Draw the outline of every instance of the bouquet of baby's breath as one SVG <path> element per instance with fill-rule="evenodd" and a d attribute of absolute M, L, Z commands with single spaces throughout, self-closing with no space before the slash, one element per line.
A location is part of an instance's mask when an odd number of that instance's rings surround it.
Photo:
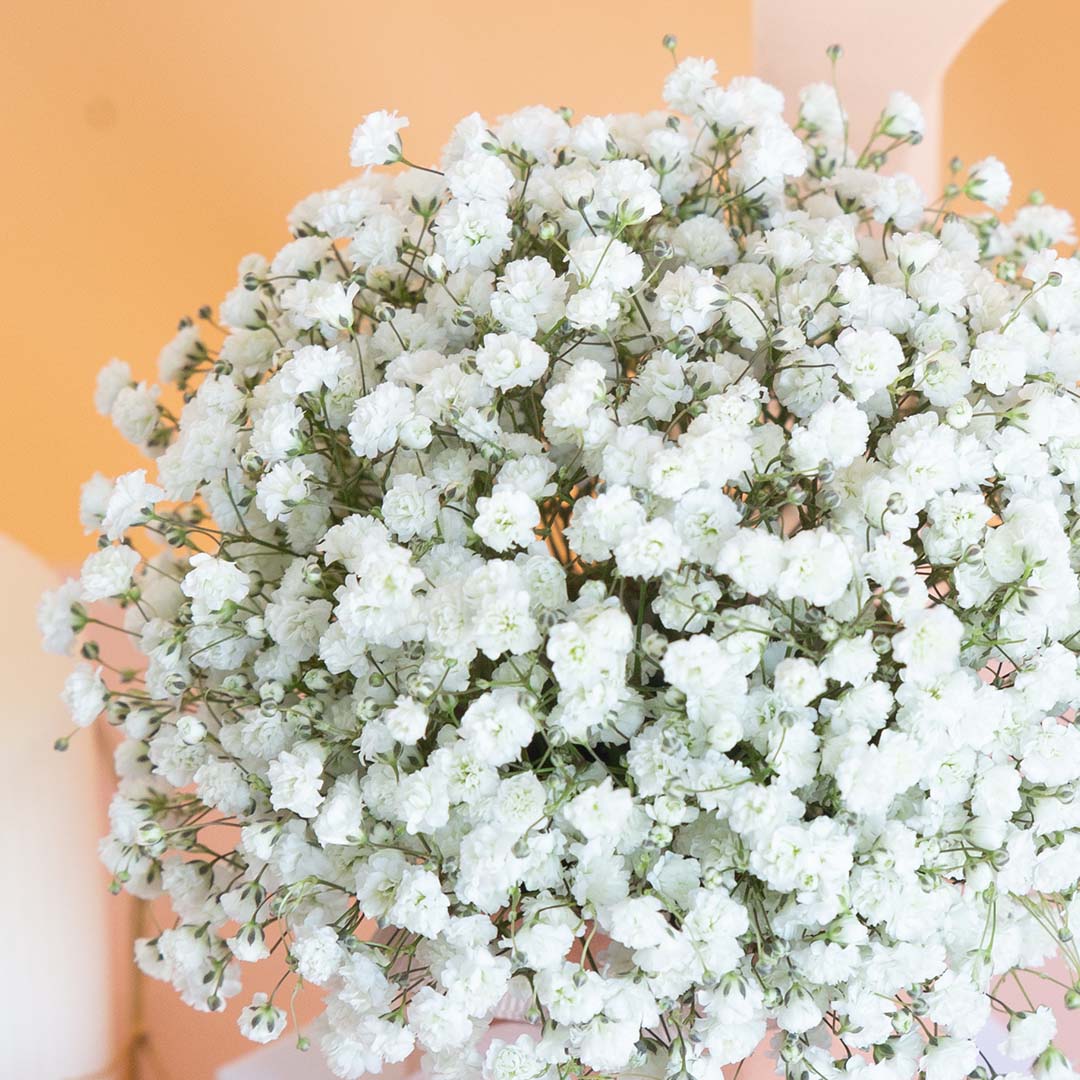
<path fill-rule="evenodd" d="M 1048 1008 L 1011 1009 L 998 985 L 1060 951 L 1077 977 L 1080 739 L 1070 711 L 1079 700 L 1080 266 L 1056 250 L 1074 241 L 1070 216 L 1034 201 L 1000 223 L 1011 181 L 994 157 L 963 170 L 931 205 L 911 178 L 881 171 L 890 150 L 921 137 L 916 104 L 895 93 L 859 152 L 832 84 L 808 86 L 789 128 L 780 92 L 752 77 L 718 85 L 712 61 L 688 59 L 666 79 L 663 112 L 578 119 L 543 107 L 458 124 L 436 170 L 407 161 L 396 113 L 369 115 L 352 137 L 353 181 L 303 200 L 289 218 L 293 238 L 271 259 L 250 254 L 216 316 L 185 323 L 160 356 L 161 378 L 184 392 L 179 415 L 116 360 L 101 373 L 96 404 L 157 466 L 85 485 L 81 516 L 100 539 L 80 575 L 42 602 L 46 645 L 59 652 L 104 623 L 86 605 L 117 600 L 146 670 L 106 681 L 91 639 L 64 693 L 80 728 L 101 713 L 124 733 L 103 857 L 117 884 L 140 898 L 170 895 L 177 921 L 137 946 L 137 963 L 199 1009 L 220 1010 L 241 988 L 241 963 L 282 955 L 290 974 L 242 1008 L 239 1025 L 256 1042 L 281 1035 L 294 985 L 323 988 L 317 1039 L 337 1076 L 355 1078 L 422 1049 L 433 1075 L 461 1080 L 552 1080 L 588 1074 L 715 1078 L 769 1037 L 790 1077 L 954 1080 L 981 1068 L 974 1038 L 996 1008 L 1009 1023 L 1005 1051 L 1053 1080 L 1070 1077 Z M 498 1010 L 534 1021 L 536 1034 L 479 1048 Z"/>

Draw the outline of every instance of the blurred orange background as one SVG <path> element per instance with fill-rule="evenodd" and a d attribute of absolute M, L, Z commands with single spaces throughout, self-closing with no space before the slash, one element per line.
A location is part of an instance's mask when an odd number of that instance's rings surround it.
<path fill-rule="evenodd" d="M 97 469 L 112 475 L 139 465 L 138 457 L 91 408 L 96 370 L 114 354 L 130 362 L 138 377 L 154 379 L 158 349 L 172 336 L 178 318 L 217 301 L 234 283 L 237 260 L 250 250 L 272 254 L 287 238 L 284 215 L 303 195 L 346 179 L 348 138 L 355 123 L 373 108 L 395 108 L 412 118 L 405 145 L 415 161 L 432 160 L 454 121 L 476 108 L 492 117 L 531 102 L 570 106 L 578 115 L 655 108 L 670 58 L 659 45 L 663 32 L 678 33 L 680 55 L 713 55 L 724 78 L 754 70 L 755 53 L 753 0 L 674 0 L 663 6 L 638 0 L 553 0 L 532 6 L 485 0 L 452 7 L 434 0 L 375 6 L 352 0 L 187 0 L 179 5 L 158 0 L 7 0 L 0 8 L 0 145 L 7 146 L 7 166 L 0 174 L 0 297 L 0 347 L 6 366 L 0 404 L 0 436 L 9 461 L 0 508 L 0 530 L 57 567 L 75 566 L 88 549 L 75 515 L 79 484 Z M 990 17 L 952 64 L 944 81 L 942 166 L 955 152 L 968 162 L 992 152 L 1010 165 L 1016 202 L 1037 186 L 1055 204 L 1080 209 L 1080 148 L 1071 133 L 1076 94 L 1071 76 L 1080 30 L 1080 5 L 1074 0 L 1009 0 Z M 176 1003 L 168 986 L 147 988 L 145 1020 L 172 1077 L 209 1080 L 215 1067 L 252 1049 L 235 1031 L 235 1016 L 197 1017 Z M 842 1 L 815 0 L 814 15 L 850 55 L 874 56 L 888 44 L 893 0 L 861 0 L 880 12 L 878 36 L 846 38 Z M 114 966 L 116 987 L 129 986 L 127 945 L 121 939 Z M 874 93 L 882 102 L 893 85 L 880 85 Z M 916 34 L 899 47 L 920 48 Z"/>

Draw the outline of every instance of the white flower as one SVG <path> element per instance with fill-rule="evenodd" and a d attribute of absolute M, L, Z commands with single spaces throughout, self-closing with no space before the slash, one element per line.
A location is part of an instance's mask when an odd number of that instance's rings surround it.
<path fill-rule="evenodd" d="M 963 626 L 955 614 L 942 604 L 910 615 L 903 629 L 892 639 L 892 656 L 905 667 L 905 678 L 924 682 L 948 672 L 955 664 L 963 635 Z"/>
<path fill-rule="evenodd" d="M 616 562 L 621 573 L 629 577 L 655 578 L 665 572 L 677 568 L 683 556 L 683 546 L 672 524 L 664 518 L 658 518 L 645 524 L 639 529 L 625 537 L 615 548 Z"/>
<path fill-rule="evenodd" d="M 355 775 L 347 775 L 334 781 L 319 809 L 313 828 L 320 843 L 325 846 L 333 844 L 340 845 L 353 843 L 363 835 L 363 802 L 358 779 Z"/>
<path fill-rule="evenodd" d="M 353 301 L 360 288 L 355 282 L 347 287 L 338 282 L 301 279 L 291 286 L 281 296 L 282 307 L 290 312 L 296 325 L 303 330 L 319 327 L 323 333 L 329 335 L 352 326 L 355 316 Z"/>
<path fill-rule="evenodd" d="M 298 746 L 294 751 L 284 751 L 269 763 L 267 771 L 271 787 L 270 798 L 274 809 L 290 809 L 302 818 L 314 818 L 324 798 L 321 790 L 323 781 L 323 753 L 317 745 L 309 742 Z"/>
<path fill-rule="evenodd" d="M 431 987 L 422 987 L 413 998 L 409 1008 L 409 1022 L 419 1041 L 428 1050 L 436 1053 L 461 1046 L 469 1040 L 473 1030 L 472 1021 L 466 1009 L 455 999 L 439 993 Z"/>
<path fill-rule="evenodd" d="M 553 1066 L 546 1059 L 533 1038 L 527 1034 L 521 1034 L 513 1044 L 500 1039 L 493 1039 L 488 1048 L 484 1062 L 483 1073 L 484 1080 L 548 1080 L 554 1074 Z"/>
<path fill-rule="evenodd" d="M 348 426 L 353 448 L 357 455 L 372 458 L 391 449 L 395 445 L 405 423 L 415 415 L 413 394 L 408 388 L 391 383 L 383 383 L 370 394 L 358 400 Z"/>
<path fill-rule="evenodd" d="M 719 318 L 718 304 L 724 295 L 718 286 L 714 275 L 708 271 L 701 271 L 687 266 L 666 273 L 657 288 L 657 305 L 674 332 L 686 327 L 701 334 Z"/>
<path fill-rule="evenodd" d="M 309 490 L 307 482 L 312 473 L 305 463 L 299 460 L 277 462 L 259 481 L 256 488 L 256 505 L 269 520 L 287 520 L 295 508 L 307 498 Z"/>
<path fill-rule="evenodd" d="M 584 287 L 601 287 L 615 292 L 629 290 L 640 281 L 643 270 L 643 261 L 630 247 L 621 241 L 601 236 L 586 235 L 575 241 L 568 254 L 569 273 Z"/>
<path fill-rule="evenodd" d="M 919 1063 L 928 1080 L 960 1080 L 974 1069 L 979 1060 L 979 1050 L 973 1040 L 947 1037 L 941 1037 L 931 1044 Z"/>
<path fill-rule="evenodd" d="M 68 653 L 75 639 L 75 621 L 72 610 L 73 605 L 82 599 L 82 587 L 79 581 L 69 578 L 60 586 L 44 594 L 39 602 L 36 613 L 37 625 L 42 636 L 43 648 L 48 652 L 58 654 Z"/>
<path fill-rule="evenodd" d="M 164 497 L 164 492 L 160 487 L 146 482 L 146 473 L 144 469 L 138 469 L 119 477 L 113 487 L 107 503 L 101 524 L 101 529 L 109 540 L 118 541 L 130 527 L 146 519 L 148 511 L 152 511 L 156 502 Z"/>
<path fill-rule="evenodd" d="M 100 549 L 87 557 L 82 566 L 80 577 L 82 601 L 91 602 L 121 595 L 130 588 L 134 571 L 141 559 L 137 551 L 124 545 L 112 545 Z"/>
<path fill-rule="evenodd" d="M 308 345 L 297 349 L 281 368 L 276 378 L 282 392 L 292 398 L 309 393 L 316 393 L 323 389 L 334 391 L 351 367 L 352 361 L 345 351 L 337 346 L 326 348 L 315 345 Z"/>
<path fill-rule="evenodd" d="M 604 286 L 594 286 L 581 289 L 570 298 L 566 306 L 566 316 L 571 325 L 579 329 L 603 331 L 619 316 L 619 305 L 612 291 Z"/>
<path fill-rule="evenodd" d="M 346 955 L 337 934 L 331 927 L 324 926 L 315 928 L 294 940 L 289 951 L 296 961 L 298 973 L 308 982 L 321 986 L 328 982 L 337 972 L 343 963 Z"/>
<path fill-rule="evenodd" d="M 65 682 L 61 698 L 71 713 L 74 723 L 79 727 L 86 727 L 94 721 L 104 708 L 107 700 L 107 691 L 101 676 L 101 669 L 82 662 L 74 669 Z"/>
<path fill-rule="evenodd" d="M 476 501 L 477 514 L 473 526 L 478 536 L 494 551 L 503 552 L 513 547 L 527 547 L 534 538 L 534 530 L 540 525 L 540 514 L 535 502 L 523 492 L 503 488 L 497 490 L 489 497 L 481 497 Z"/>
<path fill-rule="evenodd" d="M 504 161 L 492 154 L 481 150 L 466 155 L 449 166 L 446 172 L 446 182 L 452 196 L 466 202 L 481 200 L 506 201 L 515 182 L 514 174 Z"/>
<path fill-rule="evenodd" d="M 190 569 L 181 582 L 180 590 L 192 600 L 192 616 L 197 621 L 206 620 L 224 608 L 227 603 L 239 604 L 247 597 L 251 584 L 250 577 L 234 563 L 201 551 L 190 559 Z"/>
<path fill-rule="evenodd" d="M 438 213 L 435 224 L 435 231 L 439 249 L 451 273 L 465 268 L 481 270 L 489 268 L 510 246 L 511 222 L 502 203 L 482 200 L 467 203 L 460 200 L 451 200 Z"/>
<path fill-rule="evenodd" d="M 688 58 L 681 61 L 666 78 L 663 89 L 663 100 L 673 109 L 686 113 L 694 112 L 704 92 L 714 86 L 717 66 L 714 60 L 702 58 Z"/>
<path fill-rule="evenodd" d="M 284 1011 L 270 1004 L 265 993 L 255 993 L 251 1004 L 242 1009 L 238 1019 L 238 1026 L 243 1036 L 257 1043 L 267 1044 L 279 1037 L 285 1029 L 287 1023 Z"/>
<path fill-rule="evenodd" d="M 1030 1012 L 1016 1013 L 1009 1020 L 1007 1037 L 1000 1046 L 1001 1052 L 1010 1058 L 1020 1061 L 1038 1056 L 1043 1053 L 1057 1034 L 1057 1022 L 1053 1012 L 1047 1006 L 1041 1006 Z"/>
<path fill-rule="evenodd" d="M 397 160 L 401 152 L 400 130 L 410 125 L 408 118 L 398 116 L 397 112 L 381 110 L 368 115 L 354 131 L 350 148 L 350 162 L 355 168 L 389 163 Z"/>
<path fill-rule="evenodd" d="M 804 658 L 789 658 L 780 662 L 774 672 L 775 687 L 778 695 L 786 704 L 798 707 L 806 706 L 825 691 L 825 678 L 814 663 Z"/>
<path fill-rule="evenodd" d="M 394 706 L 386 711 L 383 720 L 387 730 L 393 738 L 404 745 L 415 745 L 424 735 L 428 722 L 428 715 L 423 705 L 407 695 L 401 695 L 396 700 Z"/>
<path fill-rule="evenodd" d="M 433 938 L 443 931 L 449 923 L 448 906 L 449 902 L 442 890 L 438 877 L 430 871 L 414 866 L 407 866 L 403 871 L 389 916 L 394 922 L 426 937 Z"/>
<path fill-rule="evenodd" d="M 884 133 L 899 138 L 923 134 L 925 123 L 921 108 L 913 98 L 901 91 L 894 91 L 890 96 L 882 115 L 881 127 Z"/>
<path fill-rule="evenodd" d="M 102 416 L 109 416 L 120 393 L 125 388 L 134 384 L 130 367 L 127 363 L 114 358 L 100 371 L 97 377 L 94 399 L 95 408 Z"/>
<path fill-rule="evenodd" d="M 485 335 L 483 346 L 477 351 L 476 364 L 486 384 L 504 390 L 532 385 L 548 371 L 549 358 L 546 352 L 532 341 L 511 333 L 502 335 L 492 334 Z"/>
<path fill-rule="evenodd" d="M 1012 189 L 1012 180 L 1006 168 L 1000 160 L 991 155 L 976 162 L 970 167 L 967 187 L 970 194 L 995 210 L 1002 210 L 1007 203 Z"/>
<path fill-rule="evenodd" d="M 535 719 L 521 703 L 517 692 L 508 688 L 500 688 L 484 694 L 468 707 L 461 719 L 460 732 L 479 759 L 493 765 L 502 765 L 517 758 L 520 750 L 530 742 L 536 729 Z"/>
<path fill-rule="evenodd" d="M 898 376 L 904 361 L 902 349 L 896 338 L 885 329 L 861 330 L 849 328 L 841 333 L 836 341 L 837 362 L 836 369 L 840 378 L 851 387 L 852 395 L 856 401 L 864 401 L 876 392 L 890 385 Z"/>
<path fill-rule="evenodd" d="M 588 839 L 617 836 L 623 829 L 631 813 L 632 801 L 626 789 L 614 790 L 611 778 L 607 777 L 603 782 L 590 788 L 578 795 L 567 804 L 564 814 L 569 824 Z"/>

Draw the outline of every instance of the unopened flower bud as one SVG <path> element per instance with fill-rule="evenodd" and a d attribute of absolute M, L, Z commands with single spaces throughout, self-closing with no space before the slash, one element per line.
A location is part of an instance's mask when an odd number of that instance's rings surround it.
<path fill-rule="evenodd" d="M 447 276 L 447 266 L 444 257 L 437 253 L 432 253 L 427 256 L 423 262 L 424 273 L 435 282 L 441 282 L 445 280 Z"/>

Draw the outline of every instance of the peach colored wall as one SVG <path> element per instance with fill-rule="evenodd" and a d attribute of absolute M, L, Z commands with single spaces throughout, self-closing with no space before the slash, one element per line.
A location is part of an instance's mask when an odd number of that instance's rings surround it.
<path fill-rule="evenodd" d="M 1004 160 L 1014 178 L 1014 205 L 1038 187 L 1049 201 L 1080 214 L 1080 146 L 1076 132 L 1077 93 L 1076 70 L 1080 30 L 1080 4 L 1074 0 L 1009 0 L 979 30 L 951 67 L 945 81 L 942 161 L 956 154 L 969 163 L 991 152 Z"/>
<path fill-rule="evenodd" d="M 926 117 L 926 133 L 919 147 L 904 147 L 892 158 L 892 168 L 912 173 L 932 199 L 939 193 L 942 84 L 946 69 L 971 35 L 1004 0 L 907 0 L 899 4 L 889 0 L 830 0 L 826 3 L 794 4 L 789 0 L 757 0 L 754 6 L 755 61 L 757 73 L 795 99 L 801 86 L 830 77 L 824 50 L 836 43 L 844 48 L 836 77 L 856 145 L 860 145 L 878 118 L 889 93 L 900 88 L 920 102 Z"/>

